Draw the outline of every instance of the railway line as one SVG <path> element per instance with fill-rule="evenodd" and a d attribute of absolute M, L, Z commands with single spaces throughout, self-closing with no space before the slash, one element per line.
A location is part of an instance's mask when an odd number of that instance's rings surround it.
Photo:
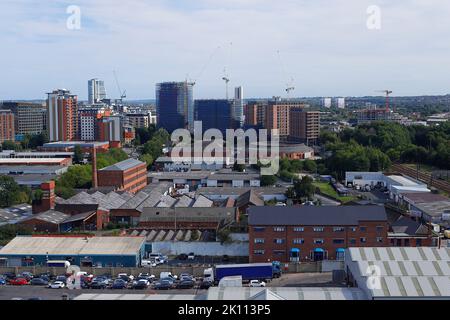
<path fill-rule="evenodd" d="M 432 187 L 450 194 L 450 183 L 439 179 L 433 178 L 431 174 L 422 171 L 418 171 L 412 168 L 402 164 L 393 164 L 391 170 L 404 174 L 423 182 Z"/>

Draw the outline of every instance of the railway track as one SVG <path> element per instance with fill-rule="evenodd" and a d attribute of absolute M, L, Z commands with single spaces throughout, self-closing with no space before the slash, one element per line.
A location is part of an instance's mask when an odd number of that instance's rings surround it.
<path fill-rule="evenodd" d="M 431 174 L 426 173 L 421 171 L 418 171 L 412 168 L 405 165 L 399 164 L 392 164 L 392 170 L 411 177 L 423 182 L 430 186 L 450 194 L 450 183 L 434 178 L 432 178 Z"/>

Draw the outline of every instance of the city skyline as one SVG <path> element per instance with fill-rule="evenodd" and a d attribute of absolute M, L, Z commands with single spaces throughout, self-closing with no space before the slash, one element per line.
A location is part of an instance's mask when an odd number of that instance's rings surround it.
<path fill-rule="evenodd" d="M 194 1 L 151 1 L 135 0 L 124 3 L 117 1 L 77 1 L 81 14 L 81 30 L 70 30 L 65 26 L 70 14 L 66 14 L 67 7 L 74 4 L 69 1 L 43 2 L 22 1 L 3 1 L 0 5 L 0 26 L 3 30 L 0 39 L 4 48 L 2 73 L 8 75 L 0 81 L 0 100 L 27 99 L 44 99 L 46 91 L 61 88 L 68 88 L 82 100 L 87 100 L 86 80 L 94 78 L 104 79 L 109 98 L 120 98 L 113 75 L 115 69 L 123 90 L 127 90 L 127 99 L 154 99 L 156 82 L 196 80 L 195 98 L 225 98 L 225 84 L 221 78 L 226 74 L 231 78 L 230 87 L 244 86 L 247 97 L 286 96 L 285 90 L 292 77 L 296 89 L 290 97 L 335 96 L 365 96 L 376 95 L 375 90 L 390 88 L 398 96 L 447 94 L 450 81 L 447 53 L 450 45 L 443 41 L 449 33 L 450 4 L 440 1 L 410 0 L 394 4 L 383 1 L 377 3 L 381 11 L 381 30 L 367 29 L 368 8 L 373 5 L 372 1 L 297 1 L 228 1 L 219 5 L 212 0 Z"/>

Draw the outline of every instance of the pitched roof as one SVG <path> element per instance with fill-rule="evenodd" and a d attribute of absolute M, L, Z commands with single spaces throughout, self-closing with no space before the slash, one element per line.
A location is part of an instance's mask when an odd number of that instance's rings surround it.
<path fill-rule="evenodd" d="M 235 206 L 239 208 L 248 205 L 260 206 L 264 206 L 264 200 L 258 196 L 254 190 L 250 190 L 245 193 L 241 195 L 237 198 Z"/>
<path fill-rule="evenodd" d="M 131 158 L 128 159 L 104 168 L 99 170 L 100 171 L 124 171 L 140 165 L 144 164 L 144 162 Z"/>
<path fill-rule="evenodd" d="M 429 232 L 427 227 L 419 222 L 417 222 L 408 217 L 402 216 L 399 219 L 391 225 L 391 227 L 394 233 L 401 233 L 414 236 L 415 235 L 427 235 Z"/>
<path fill-rule="evenodd" d="M 372 206 L 302 206 L 298 207 L 256 206 L 249 207 L 249 225 L 358 225 L 358 221 L 387 221 L 385 207 L 374 205 Z"/>

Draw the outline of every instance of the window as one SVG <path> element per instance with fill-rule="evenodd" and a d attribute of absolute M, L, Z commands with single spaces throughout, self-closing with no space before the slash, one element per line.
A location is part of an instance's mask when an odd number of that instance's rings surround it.
<path fill-rule="evenodd" d="M 422 239 L 416 239 L 416 246 L 418 247 L 422 246 Z"/>
<path fill-rule="evenodd" d="M 255 227 L 252 229 L 256 232 L 264 232 L 265 231 L 265 227 Z"/>
<path fill-rule="evenodd" d="M 314 244 L 323 244 L 324 242 L 324 240 L 322 239 L 314 239 Z"/>
<path fill-rule="evenodd" d="M 343 227 L 333 227 L 333 232 L 344 232 L 345 230 L 345 228 Z"/>
<path fill-rule="evenodd" d="M 384 230 L 384 227 L 382 226 L 377 226 L 376 229 L 377 232 L 380 233 Z"/>
<path fill-rule="evenodd" d="M 333 239 L 333 244 L 344 244 L 345 243 L 344 239 Z"/>
<path fill-rule="evenodd" d="M 254 255 L 264 255 L 265 254 L 265 250 L 254 250 Z"/>
<path fill-rule="evenodd" d="M 274 227 L 273 230 L 275 232 L 284 232 L 285 231 L 285 227 Z"/>
<path fill-rule="evenodd" d="M 293 230 L 295 232 L 304 232 L 304 227 L 294 227 Z"/>
<path fill-rule="evenodd" d="M 404 242 L 404 246 L 410 247 L 408 246 L 410 246 L 410 242 L 409 239 L 405 239 Z"/>
<path fill-rule="evenodd" d="M 274 243 L 277 244 L 284 244 L 285 240 L 286 239 L 277 238 L 275 240 L 274 238 Z"/>
<path fill-rule="evenodd" d="M 349 240 L 349 243 L 352 244 L 356 244 L 356 239 L 353 238 Z"/>
<path fill-rule="evenodd" d="M 294 239 L 293 242 L 295 244 L 304 244 L 304 239 L 300 238 L 296 238 L 298 239 Z"/>
<path fill-rule="evenodd" d="M 361 232 L 366 232 L 367 231 L 367 227 L 363 226 L 361 226 L 360 229 Z"/>
<path fill-rule="evenodd" d="M 263 244 L 265 243 L 265 239 L 261 238 L 255 238 L 254 243 L 257 244 Z"/>
<path fill-rule="evenodd" d="M 313 230 L 315 232 L 323 232 L 324 231 L 324 227 L 314 227 Z"/>
<path fill-rule="evenodd" d="M 275 250 L 273 251 L 274 255 L 280 256 L 281 255 L 285 255 L 285 251 L 283 250 Z"/>
<path fill-rule="evenodd" d="M 349 230 L 352 232 L 356 232 L 357 228 L 355 227 L 349 227 Z"/>
<path fill-rule="evenodd" d="M 377 237 L 376 239 L 377 243 L 383 243 L 383 237 Z"/>
<path fill-rule="evenodd" d="M 360 240 L 361 243 L 366 243 L 367 241 L 368 240 L 364 237 L 361 237 Z"/>

